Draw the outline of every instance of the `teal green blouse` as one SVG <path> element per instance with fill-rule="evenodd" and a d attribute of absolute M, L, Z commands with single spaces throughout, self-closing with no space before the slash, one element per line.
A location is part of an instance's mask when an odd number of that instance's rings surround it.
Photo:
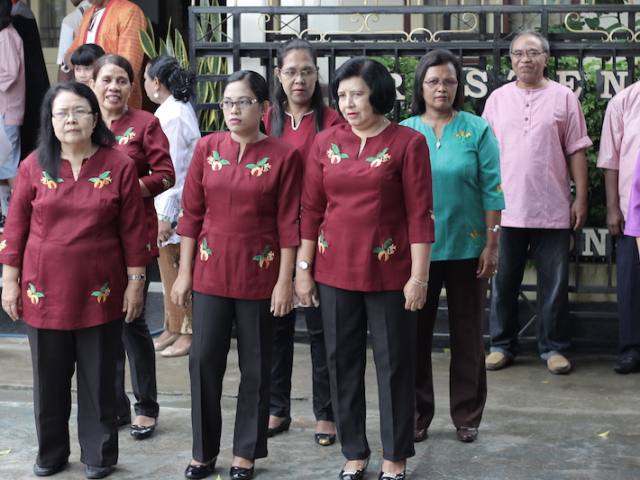
<path fill-rule="evenodd" d="M 425 136 L 429 149 L 432 174 L 435 232 L 435 242 L 432 247 L 432 261 L 478 258 L 485 246 L 487 231 L 484 212 L 490 210 L 501 210 L 505 208 L 504 198 L 500 182 L 499 149 L 497 141 L 488 123 L 480 117 L 466 112 L 458 112 L 452 121 L 445 126 L 439 141 L 436 137 L 433 129 L 422 121 L 420 116 L 413 116 L 400 123 L 416 130 Z"/>

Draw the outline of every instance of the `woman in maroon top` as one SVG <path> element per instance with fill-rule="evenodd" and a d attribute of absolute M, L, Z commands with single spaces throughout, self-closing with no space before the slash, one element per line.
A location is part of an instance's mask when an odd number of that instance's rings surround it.
<path fill-rule="evenodd" d="M 101 478 L 109 474 L 118 457 L 115 390 L 116 362 L 119 350 L 122 321 L 131 322 L 142 311 L 144 265 L 150 260 L 143 238 L 146 233 L 139 220 L 143 207 L 133 162 L 112 148 L 114 137 L 102 121 L 96 97 L 88 87 L 74 81 L 53 86 L 43 101 L 39 148 L 21 163 L 0 251 L 0 261 L 3 265 L 2 307 L 12 319 L 24 318 L 31 348 L 34 379 L 34 406 L 39 448 L 33 472 L 39 476 L 52 475 L 67 466 L 69 452 L 68 420 L 71 408 L 71 379 L 77 367 L 78 431 L 82 462 L 87 464 L 87 478 Z"/>
<path fill-rule="evenodd" d="M 138 220 L 147 227 L 147 246 L 154 258 L 158 256 L 157 237 L 157 220 L 153 198 L 174 184 L 174 172 L 169 150 L 169 144 L 157 118 L 150 113 L 126 106 L 132 90 L 133 69 L 127 60 L 117 55 L 107 55 L 98 59 L 94 67 L 93 87 L 99 102 L 103 119 L 116 137 L 116 148 L 134 160 L 144 203 L 144 214 Z M 132 385 L 137 402 L 134 407 L 136 416 L 130 427 L 130 434 L 137 439 L 145 439 L 152 435 L 156 426 L 158 413 L 154 345 L 142 311 L 141 315 L 123 329 L 123 344 L 129 359 Z M 125 392 L 124 381 L 125 358 L 123 352 L 118 364 L 117 390 L 119 399 L 118 414 L 120 426 L 130 422 L 130 402 Z M 145 283 L 145 297 L 149 286 Z"/>
<path fill-rule="evenodd" d="M 301 183 L 301 164 L 298 152 L 283 141 L 266 136 L 259 131 L 261 118 L 268 104 L 268 86 L 260 75 L 251 71 L 239 71 L 229 76 L 221 106 L 229 132 L 215 133 L 201 139 L 196 146 L 183 190 L 183 215 L 176 231 L 182 236 L 179 272 L 171 293 L 173 302 L 182 306 L 193 289 L 192 347 L 190 357 L 193 439 L 193 458 L 185 472 L 186 478 L 203 478 L 212 472 L 220 449 L 221 419 L 220 401 L 233 320 L 236 324 L 241 380 L 238 395 L 231 473 L 231 479 L 252 479 L 254 459 L 266 457 L 269 402 L 269 388 L 274 319 L 285 315 L 293 309 L 293 291 L 292 280 L 296 248 L 299 243 L 298 221 Z"/>
<path fill-rule="evenodd" d="M 272 107 L 268 109 L 263 118 L 267 134 L 282 139 L 297 149 L 306 160 L 316 134 L 320 131 L 345 121 L 337 111 L 325 106 L 319 82 L 315 50 L 309 42 L 295 38 L 284 43 L 278 50 L 275 83 L 272 93 Z M 269 436 L 288 430 L 291 422 L 290 409 L 291 380 L 293 361 L 293 345 L 295 321 L 295 310 L 278 321 L 275 328 L 271 376 Z M 327 446 L 335 443 L 335 427 L 331 402 L 322 323 L 319 308 L 310 306 L 301 309 L 306 321 L 310 342 L 312 361 L 313 407 L 317 423 L 315 439 L 319 445 Z"/>
<path fill-rule="evenodd" d="M 381 429 L 384 461 L 379 479 L 404 480 L 407 458 L 414 455 L 415 349 L 416 313 L 425 303 L 431 243 L 434 239 L 429 153 L 422 134 L 390 122 L 383 115 L 392 110 L 395 99 L 395 83 L 385 67 L 364 57 L 349 60 L 337 70 L 333 88 L 340 110 L 349 124 L 336 126 L 318 134 L 305 164 L 301 225 L 302 244 L 296 258 L 311 268 L 296 268 L 296 293 L 304 304 L 311 302 L 317 280 L 324 327 L 334 411 L 343 453 L 347 461 L 339 475 L 343 480 L 363 479 L 370 452 L 365 432 L 366 421 L 364 379 L 368 327 L 371 333 L 378 381 Z"/>

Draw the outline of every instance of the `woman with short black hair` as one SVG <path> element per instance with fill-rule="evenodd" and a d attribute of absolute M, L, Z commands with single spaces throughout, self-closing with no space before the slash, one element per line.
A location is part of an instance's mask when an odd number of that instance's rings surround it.
<path fill-rule="evenodd" d="M 305 166 L 301 216 L 302 243 L 296 259 L 314 267 L 296 272 L 296 292 L 303 303 L 309 303 L 316 292 L 317 283 L 326 341 L 332 400 L 337 428 L 346 462 L 340 474 L 342 480 L 362 480 L 370 453 L 366 435 L 366 416 L 364 380 L 368 328 L 371 334 L 378 381 L 383 460 L 379 479 L 396 480 L 405 479 L 406 459 L 414 455 L 415 353 L 416 312 L 425 302 L 429 260 L 433 231 L 429 153 L 423 137 L 410 129 L 390 122 L 385 116 L 394 107 L 395 83 L 384 66 L 363 56 L 349 60 L 337 70 L 332 89 L 347 123 L 322 131 L 317 135 Z"/>

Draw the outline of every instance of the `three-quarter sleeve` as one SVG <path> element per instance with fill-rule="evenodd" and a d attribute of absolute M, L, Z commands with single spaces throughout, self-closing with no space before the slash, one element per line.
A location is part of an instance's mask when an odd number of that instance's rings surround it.
<path fill-rule="evenodd" d="M 182 217 L 180 217 L 178 222 L 177 233 L 182 236 L 197 239 L 202 229 L 206 208 L 203 184 L 203 168 L 206 156 L 206 139 L 199 140 L 195 148 L 190 166 L 187 173 L 183 190 L 182 203 Z"/>
<path fill-rule="evenodd" d="M 625 223 L 624 234 L 628 236 L 636 237 L 640 237 L 640 154 L 636 162 L 631 187 L 630 200 Z"/>
<path fill-rule="evenodd" d="M 304 165 L 303 190 L 302 190 L 300 231 L 302 239 L 316 241 L 318 237 L 319 228 L 322 223 L 327 202 L 326 194 L 324 190 L 323 181 L 323 168 L 321 160 L 320 144 L 317 139 L 312 146 L 310 154 L 307 158 Z"/>
<path fill-rule="evenodd" d="M 159 120 L 154 117 L 146 126 L 144 136 L 144 154 L 150 170 L 150 174 L 140 177 L 140 179 L 151 194 L 151 196 L 155 196 L 173 186 L 175 182 L 175 174 L 169 151 L 169 143 L 166 136 L 162 130 Z"/>
<path fill-rule="evenodd" d="M 277 223 L 280 248 L 297 247 L 300 243 L 299 218 L 302 175 L 302 168 L 300 155 L 296 150 L 292 150 L 292 152 L 286 160 L 281 172 L 279 181 L 278 200 Z"/>
<path fill-rule="evenodd" d="M 119 233 L 124 253 L 125 265 L 128 267 L 140 267 L 145 266 L 150 262 L 151 258 L 147 246 L 147 234 L 145 222 L 140 222 L 140 218 L 144 217 L 144 207 L 142 199 L 141 191 L 139 187 L 137 173 L 133 161 L 127 161 L 123 169 L 120 184 L 120 208 L 118 226 L 119 224 Z"/>
<path fill-rule="evenodd" d="M 35 158 L 23 161 L 19 168 L 10 204 L 8 216 L 6 221 L 3 240 L 0 243 L 0 263 L 14 267 L 21 268 L 26 243 L 29 235 L 30 229 L 32 209 L 32 202 L 35 197 L 36 191 L 32 183 L 31 176 L 31 166 Z"/>
<path fill-rule="evenodd" d="M 402 169 L 402 181 L 409 240 L 410 243 L 434 243 L 434 224 L 431 215 L 433 208 L 432 183 L 429 150 L 423 136 L 416 133 L 412 138 L 407 146 Z"/>
<path fill-rule="evenodd" d="M 501 210 L 505 208 L 504 196 L 501 185 L 500 168 L 500 161 L 499 146 L 497 140 L 488 125 L 482 132 L 478 142 L 478 172 L 479 186 L 481 193 L 483 211 L 492 211 Z"/>

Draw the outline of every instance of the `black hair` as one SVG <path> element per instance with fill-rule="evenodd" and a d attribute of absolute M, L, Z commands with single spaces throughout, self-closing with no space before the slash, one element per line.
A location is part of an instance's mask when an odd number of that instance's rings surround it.
<path fill-rule="evenodd" d="M 0 31 L 4 29 L 11 24 L 11 16 L 12 4 L 11 0 L 0 0 Z"/>
<path fill-rule="evenodd" d="M 119 55 L 113 54 L 108 54 L 99 58 L 94 64 L 93 79 L 96 80 L 101 69 L 105 66 L 111 64 L 115 65 L 121 68 L 126 72 L 129 79 L 130 83 L 134 83 L 134 72 L 132 67 L 129 61 L 123 57 Z"/>
<path fill-rule="evenodd" d="M 89 44 L 84 44 L 77 48 L 73 53 L 70 58 L 72 65 L 77 66 L 93 66 L 97 59 L 106 54 L 103 48 L 96 44 L 92 43 L 87 43 Z"/>
<path fill-rule="evenodd" d="M 55 135 L 52 123 L 52 104 L 60 92 L 67 91 L 86 99 L 89 103 L 96 122 L 91 138 L 93 144 L 103 147 L 115 145 L 115 137 L 103 121 L 97 98 L 91 88 L 81 83 L 73 81 L 56 83 L 47 92 L 42 102 L 39 136 L 37 150 L 38 161 L 43 170 L 56 179 L 58 174 L 61 160 L 61 143 Z"/>
<path fill-rule="evenodd" d="M 282 85 L 277 76 L 278 75 L 274 75 L 274 82 L 272 94 L 271 127 L 271 135 L 275 137 L 280 137 L 283 131 L 285 118 L 285 105 L 287 101 L 287 97 Z M 293 50 L 306 50 L 311 57 L 315 66 L 317 62 L 317 54 L 312 44 L 303 39 L 293 38 L 282 44 L 277 52 L 277 64 L 278 68 L 282 68 L 286 56 Z M 310 103 L 315 116 L 315 127 L 316 133 L 322 130 L 324 121 L 324 103 L 319 78 L 317 77 Z"/>
<path fill-rule="evenodd" d="M 384 115 L 392 110 L 394 106 L 396 98 L 396 90 L 395 83 L 388 70 L 380 63 L 365 57 L 355 57 L 349 60 L 336 70 L 334 79 L 332 85 L 332 89 L 335 100 L 338 102 L 338 88 L 340 83 L 344 80 L 354 77 L 361 77 L 370 89 L 369 102 L 376 114 Z"/>
<path fill-rule="evenodd" d="M 435 66 L 450 64 L 454 67 L 458 83 L 452 109 L 461 110 L 464 102 L 464 87 L 461 60 L 449 50 L 439 49 L 431 51 L 422 57 L 416 69 L 413 88 L 413 97 L 411 107 L 412 115 L 420 115 L 424 114 L 426 110 L 426 106 L 423 95 L 423 84 L 426 73 L 430 67 Z"/>
<path fill-rule="evenodd" d="M 178 62 L 175 58 L 165 55 L 149 60 L 147 74 L 152 79 L 156 79 L 167 88 L 176 99 L 185 103 L 193 96 L 195 83 L 195 75 L 193 71 L 181 68 Z"/>
<path fill-rule="evenodd" d="M 267 83 L 263 76 L 254 71 L 248 70 L 239 70 L 230 75 L 225 82 L 224 88 L 231 83 L 239 81 L 246 81 L 259 103 L 269 100 L 269 92 Z"/>

